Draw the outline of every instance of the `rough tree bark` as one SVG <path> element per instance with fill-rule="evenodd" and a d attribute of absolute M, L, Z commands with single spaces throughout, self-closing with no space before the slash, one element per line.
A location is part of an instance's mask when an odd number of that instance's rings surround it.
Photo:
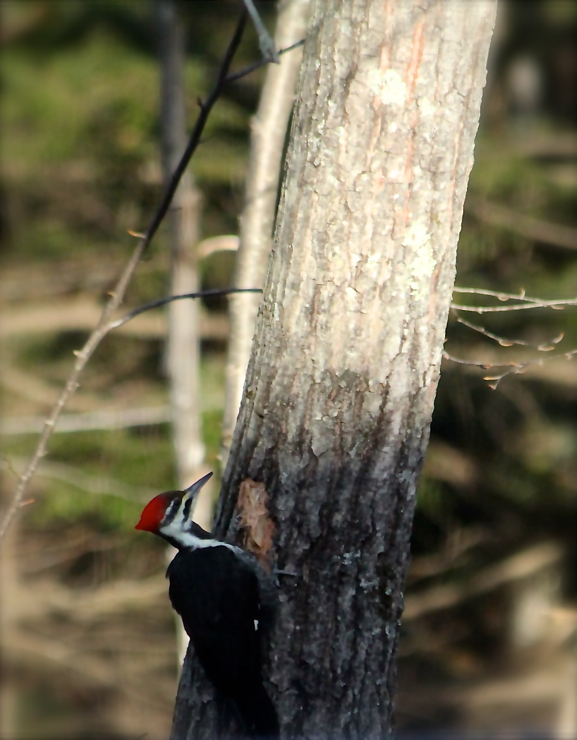
<path fill-rule="evenodd" d="M 381 738 L 391 732 L 396 653 L 416 487 L 427 443 L 454 276 L 456 251 L 496 7 L 496 0 L 411 0 L 314 0 L 306 45 L 273 248 L 240 411 L 217 514 L 216 533 L 242 541 L 234 511 L 240 482 L 246 478 L 265 482 L 275 526 L 274 554 L 278 567 L 299 575 L 281 577 L 279 614 L 269 652 L 268 685 L 286 737 Z M 172 734 L 173 739 L 223 737 L 228 729 L 189 650 L 179 690 Z"/>
<path fill-rule="evenodd" d="M 294 103 L 296 83 L 302 56 L 300 47 L 282 56 L 279 64 L 268 65 L 258 109 L 252 122 L 249 166 L 246 183 L 245 204 L 240 223 L 240 238 L 235 271 L 235 286 L 243 288 L 262 287 L 266 274 L 266 268 L 270 251 L 282 156 L 290 114 Z M 226 466 L 235 425 L 239 410 L 260 298 L 258 294 L 241 293 L 229 296 L 230 333 L 227 356 L 225 399 L 221 452 L 222 467 Z M 304 37 L 310 0 L 286 0 L 280 4 L 275 39 L 276 48 L 280 50 L 295 43 Z"/>

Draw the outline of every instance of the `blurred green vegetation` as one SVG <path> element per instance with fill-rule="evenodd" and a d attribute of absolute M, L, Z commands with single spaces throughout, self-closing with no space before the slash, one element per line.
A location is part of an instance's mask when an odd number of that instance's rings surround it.
<path fill-rule="evenodd" d="M 125 232 L 144 228 L 162 191 L 159 155 L 159 84 L 151 6 L 138 2 L 86 2 L 67 0 L 46 5 L 31 1 L 5 4 L 3 14 L 14 34 L 4 46 L 2 61 L 3 112 L 3 144 L 2 257 L 5 265 L 16 269 L 27 264 L 45 266 L 46 274 L 78 262 L 85 267 L 127 255 L 133 241 Z M 203 142 L 191 165 L 204 198 L 203 237 L 234 231 L 242 200 L 249 118 L 257 96 L 259 72 L 220 100 L 206 126 Z M 174 486 L 172 449 L 166 424 L 156 429 L 119 430 L 56 435 L 51 442 L 50 459 L 76 465 L 94 476 L 104 469 L 113 479 L 160 490 Z M 161 342 L 111 335 L 99 348 L 83 376 L 82 389 L 99 394 L 104 405 L 122 397 L 122 388 L 140 386 L 148 401 L 166 397 Z M 213 3 L 201 2 L 186 10 L 190 16 L 190 54 L 186 69 L 189 122 L 196 117 L 197 98 L 203 98 L 212 83 L 212 75 L 234 21 L 234 5 L 229 2 L 225 19 Z M 75 490 L 69 482 L 44 482 L 45 494 L 39 498 L 28 521 L 34 527 L 53 518 L 69 521 L 88 512 L 105 526 L 124 526 L 135 518 L 140 504 Z M 83 344 L 84 333 L 67 331 L 38 338 L 19 338 L 6 349 L 11 361 L 34 373 L 41 367 L 44 383 L 57 390 L 69 373 L 72 351 Z M 203 414 L 208 462 L 216 467 L 220 436 L 224 366 L 222 344 L 212 343 L 203 359 L 204 399 L 210 406 Z M 144 274 L 138 274 L 129 292 L 130 303 L 137 304 L 165 294 L 167 281 L 164 230 L 160 231 Z M 201 271 L 207 287 L 229 284 L 233 265 L 228 254 L 223 261 L 211 257 Z M 34 449 L 34 436 L 3 440 L 4 454 L 22 456 Z M 239 66 L 255 58 L 256 44 L 251 30 L 236 62 Z M 5 413 L 17 413 L 18 404 L 4 394 Z M 222 33 L 203 34 L 218 21 Z M 23 300 L 35 300 L 23 286 Z"/>
<path fill-rule="evenodd" d="M 9 268 L 38 263 L 51 271 L 78 260 L 85 266 L 127 254 L 132 242 L 125 231 L 142 229 L 160 195 L 158 128 L 158 77 L 151 8 L 137 2 L 85 2 L 67 0 L 46 5 L 30 1 L 6 3 L 3 12 L 13 32 L 4 46 L 2 68 L 3 106 L 3 261 Z M 493 392 L 479 376 L 449 365 L 440 384 L 432 435 L 468 454 L 485 470 L 481 490 L 464 494 L 449 483 L 423 477 L 414 546 L 418 552 L 420 518 L 443 539 L 456 520 L 489 508 L 497 520 L 504 500 L 530 519 L 534 508 L 573 500 L 572 465 L 576 450 L 574 419 L 575 384 L 558 384 L 512 376 Z M 505 13 L 504 38 L 495 52 L 468 197 L 502 205 L 521 214 L 574 226 L 577 183 L 557 174 L 568 158 L 548 151 L 558 135 L 572 132 L 561 92 L 556 103 L 545 90 L 564 46 L 547 44 L 576 19 L 565 7 L 561 14 L 538 2 L 519 28 L 520 6 L 512 4 Z M 459 252 L 457 284 L 555 298 L 570 297 L 577 281 L 575 252 L 559 249 L 486 222 L 466 211 Z M 204 197 L 203 236 L 235 232 L 245 168 L 249 119 L 257 98 L 258 73 L 231 89 L 215 108 L 192 168 Z M 125 431 L 56 435 L 51 445 L 53 458 L 81 462 L 88 470 L 104 466 L 117 478 L 160 488 L 172 485 L 171 449 L 165 426 L 152 433 Z M 164 392 L 161 342 L 114 336 L 108 337 L 87 368 L 82 387 L 112 401 L 123 388 L 140 383 L 147 398 L 160 398 Z M 189 35 L 189 55 L 186 71 L 190 122 L 195 116 L 196 98 L 207 93 L 214 65 L 234 16 L 223 18 L 223 4 L 201 2 L 184 6 Z M 565 332 L 558 351 L 577 347 L 576 311 L 541 311 L 464 317 L 499 335 L 539 343 Z M 66 332 L 40 339 L 15 342 L 9 350 L 26 371 L 41 369 L 44 380 L 56 389 L 66 376 L 72 351 L 83 341 L 80 333 Z M 123 502 L 97 504 L 98 496 L 67 495 L 66 487 L 52 482 L 34 520 L 51 515 L 73 516 L 87 506 L 110 511 L 111 521 L 125 524 Z M 514 107 L 515 93 L 503 87 L 509 62 L 531 53 L 543 80 L 531 108 L 520 112 Z M 137 303 L 162 294 L 166 283 L 165 243 L 162 230 L 147 264 L 130 289 L 130 302 Z M 447 346 L 478 353 L 492 342 L 451 320 Z M 225 285 L 232 273 L 232 255 L 211 257 L 201 268 L 205 286 Z M 209 461 L 216 463 L 222 398 L 204 416 Z M 223 376 L 223 349 L 217 341 L 206 356 L 204 377 L 220 383 Z M 254 33 L 240 51 L 239 66 L 256 55 Z M 525 153 L 534 139 L 545 141 L 544 148 L 530 156 Z M 547 31 L 536 48 L 530 35 L 539 26 Z M 31 441 L 7 442 L 7 451 L 31 447 Z M 476 497 L 493 501 L 492 507 L 477 507 Z M 152 455 L 155 463 L 147 468 L 142 461 Z"/>

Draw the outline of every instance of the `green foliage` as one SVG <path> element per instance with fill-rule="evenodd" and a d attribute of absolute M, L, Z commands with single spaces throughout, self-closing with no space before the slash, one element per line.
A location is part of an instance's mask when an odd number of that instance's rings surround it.
<path fill-rule="evenodd" d="M 8 203 L 9 245 L 16 260 L 26 254 L 37 259 L 61 259 L 78 251 L 116 254 L 120 245 L 126 244 L 125 231 L 144 228 L 160 198 L 161 180 L 158 147 L 159 74 L 150 39 L 147 55 L 128 47 L 108 11 L 112 12 L 109 4 L 102 4 L 103 15 L 84 14 L 83 3 L 55 3 L 52 11 L 65 25 L 76 17 L 84 29 L 84 42 L 54 47 L 49 44 L 34 53 L 28 45 L 9 46 L 4 52 L 3 97 L 2 121 L 5 141 L 3 156 Z M 207 222 L 220 234 L 218 213 L 232 185 L 238 188 L 243 180 L 249 112 L 233 101 L 224 99 L 217 105 L 209 121 L 202 144 L 192 167 L 202 186 L 211 188 L 211 197 L 207 202 Z M 197 98 L 207 94 L 211 73 L 202 60 L 190 58 L 185 77 L 190 96 L 188 116 L 191 126 L 197 115 Z M 124 10 L 138 12 L 134 3 L 124 3 Z"/>

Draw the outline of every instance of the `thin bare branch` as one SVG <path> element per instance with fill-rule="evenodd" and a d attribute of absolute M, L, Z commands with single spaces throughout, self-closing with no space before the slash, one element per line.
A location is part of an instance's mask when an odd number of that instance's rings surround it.
<path fill-rule="evenodd" d="M 478 295 L 497 298 L 500 301 L 504 302 L 513 301 L 521 302 L 513 305 L 499 306 L 475 306 L 451 303 L 451 309 L 473 312 L 478 314 L 502 312 L 540 308 L 550 308 L 556 310 L 563 310 L 564 306 L 577 306 L 577 298 L 567 299 L 546 300 L 528 297 L 523 290 L 518 294 L 513 294 L 474 288 L 461 288 L 455 287 L 453 292 L 461 294 Z"/>
<path fill-rule="evenodd" d="M 62 410 L 70 397 L 79 386 L 79 378 L 88 361 L 102 339 L 112 328 L 111 318 L 123 301 L 126 290 L 140 260 L 150 244 L 167 212 L 181 177 L 197 147 L 209 114 L 214 104 L 220 95 L 226 82 L 232 60 L 241 40 L 247 19 L 247 11 L 243 8 L 233 36 L 229 44 L 212 90 L 201 109 L 186 149 L 168 184 L 160 204 L 155 213 L 147 230 L 136 246 L 116 285 L 96 327 L 81 350 L 75 353 L 76 359 L 71 373 L 56 403 L 46 420 L 36 448 L 25 471 L 21 477 L 11 502 L 0 523 L 0 542 L 22 505 L 26 490 L 39 462 L 47 453 L 47 445 Z"/>
<path fill-rule="evenodd" d="M 475 360 L 471 360 L 463 358 L 459 358 L 452 355 L 445 350 L 442 351 L 443 358 L 456 364 L 471 366 L 477 367 L 485 370 L 495 366 L 490 363 L 484 363 L 480 361 Z"/>
<path fill-rule="evenodd" d="M 551 351 L 564 337 L 564 333 L 562 333 L 548 342 L 537 344 L 518 339 L 512 339 L 503 337 L 495 334 L 482 327 L 457 316 L 456 321 L 461 324 L 484 336 L 497 342 L 501 347 L 508 347 L 516 345 L 534 348 L 540 351 Z"/>
<path fill-rule="evenodd" d="M 161 203 L 146 232 L 145 242 L 147 247 L 163 220 L 169 208 L 181 178 L 200 142 L 201 136 L 212 108 L 221 94 L 224 87 L 228 83 L 227 78 L 232 60 L 239 46 L 247 22 L 247 11 L 243 8 L 233 36 L 226 52 L 214 85 L 205 101 L 201 103 L 199 114 L 188 144 L 178 165 L 168 183 Z"/>
<path fill-rule="evenodd" d="M 518 294 L 514 294 L 481 288 L 463 288 L 454 286 L 453 291 L 455 293 L 480 295 L 494 297 L 502 301 L 513 300 L 519 300 L 531 302 L 537 302 L 541 299 L 534 299 L 527 297 L 524 288 Z"/>
<path fill-rule="evenodd" d="M 122 301 L 130 280 L 147 245 L 148 239 L 143 239 L 138 244 L 127 264 L 113 292 L 109 301 L 104 308 L 99 323 L 88 339 L 82 350 L 76 352 L 76 359 L 71 373 L 55 405 L 46 420 L 36 448 L 25 471 L 21 477 L 12 501 L 5 514 L 0 525 L 0 542 L 12 521 L 21 507 L 26 490 L 39 462 L 46 454 L 48 441 L 52 434 L 57 420 L 62 410 L 70 397 L 78 387 L 80 376 L 89 359 L 104 336 L 108 333 L 110 318 Z"/>
<path fill-rule="evenodd" d="M 245 7 L 250 15 L 258 35 L 259 47 L 266 63 L 272 62 L 279 63 L 279 57 L 274 42 L 263 23 L 253 3 L 253 0 L 243 0 Z"/>
<path fill-rule="evenodd" d="M 109 330 L 117 328 L 125 324 L 132 319 L 143 313 L 179 300 L 200 298 L 205 297 L 216 297 L 245 292 L 252 293 L 262 293 L 262 289 L 258 288 L 219 288 L 178 295 L 170 296 L 152 301 L 135 309 L 119 319 L 109 324 Z"/>
<path fill-rule="evenodd" d="M 550 308 L 554 310 L 562 310 L 567 306 L 577 306 L 577 298 L 575 299 L 563 299 L 520 304 L 505 306 L 492 306 L 478 307 L 451 303 L 451 309 L 466 311 L 479 314 L 505 312 L 534 309 L 539 308 Z"/>
<path fill-rule="evenodd" d="M 226 84 L 237 80 L 268 64 L 268 60 L 263 59 L 246 66 L 237 72 L 229 75 L 226 80 Z M 305 39 L 301 39 L 301 40 L 289 46 L 278 51 L 278 55 L 280 56 L 305 44 Z"/>
<path fill-rule="evenodd" d="M 483 380 L 490 381 L 489 386 L 494 390 L 497 388 L 501 380 L 509 375 L 525 373 L 528 367 L 543 365 L 546 362 L 558 359 L 563 359 L 570 360 L 577 356 L 577 348 L 566 352 L 548 356 L 547 358 L 542 358 L 534 359 L 522 362 L 485 362 L 455 357 L 444 350 L 443 353 L 443 358 L 457 364 L 477 367 L 486 370 L 490 370 L 494 368 L 505 368 L 504 372 L 484 376 Z"/>

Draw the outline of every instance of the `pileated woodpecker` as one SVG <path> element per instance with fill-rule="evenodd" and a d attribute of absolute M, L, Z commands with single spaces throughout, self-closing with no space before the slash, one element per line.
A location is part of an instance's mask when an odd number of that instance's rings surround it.
<path fill-rule="evenodd" d="M 270 621 L 273 609 L 270 578 L 251 554 L 239 547 L 218 540 L 190 519 L 194 502 L 199 491 L 213 473 L 209 473 L 184 491 L 170 491 L 156 496 L 145 507 L 135 528 L 151 532 L 165 539 L 179 551 L 168 567 L 169 595 L 173 607 L 181 617 L 202 667 L 217 690 L 234 701 L 247 734 L 251 737 L 279 738 L 279 725 L 275 709 L 263 685 L 261 671 L 260 636 L 265 621 Z"/>

